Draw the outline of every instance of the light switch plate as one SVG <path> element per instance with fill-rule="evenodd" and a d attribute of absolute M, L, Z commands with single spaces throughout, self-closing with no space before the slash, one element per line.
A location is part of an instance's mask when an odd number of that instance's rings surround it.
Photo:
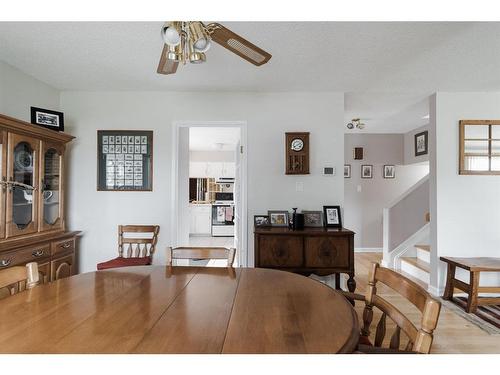
<path fill-rule="evenodd" d="M 304 189 L 303 183 L 304 182 L 296 182 L 296 192 L 303 192 L 303 187 Z"/>

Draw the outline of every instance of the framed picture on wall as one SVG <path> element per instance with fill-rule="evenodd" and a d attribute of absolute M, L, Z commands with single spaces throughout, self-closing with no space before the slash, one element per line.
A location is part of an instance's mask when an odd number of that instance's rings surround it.
<path fill-rule="evenodd" d="M 31 123 L 37 125 L 53 130 L 58 131 L 64 131 L 64 114 L 61 112 L 39 108 L 37 107 L 31 107 Z"/>
<path fill-rule="evenodd" d="M 351 166 L 350 164 L 346 164 L 345 166 L 344 164 L 344 178 L 351 178 Z"/>
<path fill-rule="evenodd" d="M 323 208 L 325 220 L 325 226 L 327 227 L 338 228 L 342 228 L 341 211 L 340 206 L 324 206 Z"/>
<path fill-rule="evenodd" d="M 368 179 L 374 178 L 373 177 L 373 165 L 361 165 L 361 178 Z"/>
<path fill-rule="evenodd" d="M 97 157 L 98 161 L 97 170 L 97 191 L 152 191 L 153 155 L 153 131 L 115 130 L 101 130 L 97 132 Z M 147 143 L 142 144 L 143 141 Z"/>
<path fill-rule="evenodd" d="M 425 131 L 415 134 L 414 138 L 415 148 L 415 156 L 427 155 L 428 151 L 428 131 Z"/>
<path fill-rule="evenodd" d="M 394 179 L 395 177 L 395 166 L 393 165 L 384 165 L 383 170 L 383 177 L 386 179 Z"/>

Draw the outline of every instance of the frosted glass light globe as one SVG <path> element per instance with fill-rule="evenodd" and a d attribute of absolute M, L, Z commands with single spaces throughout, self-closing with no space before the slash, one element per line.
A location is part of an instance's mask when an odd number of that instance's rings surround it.
<path fill-rule="evenodd" d="M 177 46 L 180 42 L 181 41 L 181 37 L 179 33 L 175 28 L 170 26 L 171 27 L 164 27 L 162 32 L 162 36 L 164 41 L 167 45 L 173 46 Z"/>
<path fill-rule="evenodd" d="M 201 52 L 207 52 L 211 45 L 210 39 L 202 38 L 200 38 L 195 42 L 193 46 L 196 51 Z"/>

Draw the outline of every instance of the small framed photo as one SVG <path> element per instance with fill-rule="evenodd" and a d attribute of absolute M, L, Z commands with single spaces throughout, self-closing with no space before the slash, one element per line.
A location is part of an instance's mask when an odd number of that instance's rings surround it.
<path fill-rule="evenodd" d="M 415 134 L 414 138 L 415 148 L 415 156 L 427 155 L 428 151 L 428 131 L 426 131 L 419 133 Z"/>
<path fill-rule="evenodd" d="M 361 178 L 368 179 L 374 178 L 373 177 L 373 165 L 361 165 Z"/>
<path fill-rule="evenodd" d="M 254 226 L 257 227 L 266 227 L 270 226 L 269 217 L 266 215 L 255 215 L 254 218 Z"/>
<path fill-rule="evenodd" d="M 271 226 L 280 227 L 288 227 L 289 223 L 289 212 L 287 211 L 268 211 L 268 215 L 270 224 Z"/>
<path fill-rule="evenodd" d="M 324 210 L 325 224 L 326 227 L 338 228 L 342 228 L 341 211 L 340 206 L 324 206 L 323 209 Z"/>
<path fill-rule="evenodd" d="M 395 166 L 393 165 L 384 165 L 383 170 L 383 177 L 386 179 L 394 179 L 395 177 Z"/>
<path fill-rule="evenodd" d="M 350 164 L 346 164 L 345 166 L 344 164 L 344 178 L 351 178 L 351 166 Z"/>
<path fill-rule="evenodd" d="M 304 214 L 304 226 L 307 227 L 322 227 L 324 226 L 323 219 L 323 212 L 321 211 L 303 211 L 300 213 Z"/>
<path fill-rule="evenodd" d="M 37 107 L 31 107 L 31 123 L 37 125 L 53 130 L 58 131 L 64 131 L 64 114 L 61 112 L 39 108 Z"/>

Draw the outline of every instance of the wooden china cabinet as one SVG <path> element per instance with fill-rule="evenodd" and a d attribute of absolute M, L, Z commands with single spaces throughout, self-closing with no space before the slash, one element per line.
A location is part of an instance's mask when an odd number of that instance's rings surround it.
<path fill-rule="evenodd" d="M 27 123 L 4 115 L 0 115 L 0 270 L 34 261 L 38 263 L 42 282 L 53 281 L 76 273 L 75 262 L 76 238 L 80 232 L 70 232 L 65 230 L 64 204 L 65 180 L 64 159 L 66 144 L 75 138 L 67 134 L 60 133 Z"/>

